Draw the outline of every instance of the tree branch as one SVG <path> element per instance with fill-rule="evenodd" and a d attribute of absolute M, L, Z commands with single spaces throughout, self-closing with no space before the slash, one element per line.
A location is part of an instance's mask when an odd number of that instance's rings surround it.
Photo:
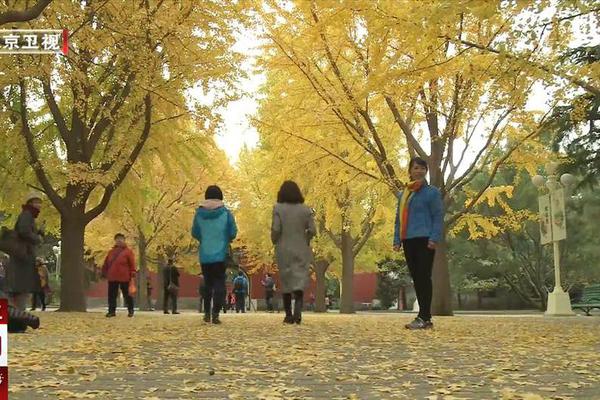
<path fill-rule="evenodd" d="M 115 180 L 105 188 L 104 194 L 99 204 L 95 207 L 85 213 L 86 221 L 91 221 L 103 212 L 107 206 L 113 193 L 123 181 L 137 159 L 141 151 L 149 136 L 152 124 L 151 120 L 152 112 L 152 102 L 150 94 L 146 94 L 144 100 L 145 107 L 144 118 L 144 125 L 142 133 L 124 165 L 118 173 Z"/>
<path fill-rule="evenodd" d="M 66 213 L 66 209 L 63 200 L 58 194 L 50 182 L 48 177 L 45 172 L 36 149 L 35 148 L 33 136 L 30 128 L 26 104 L 27 104 L 26 86 L 24 79 L 19 79 L 20 93 L 20 111 L 22 127 L 21 133 L 25 140 L 29 156 L 29 162 L 45 192 L 48 197 L 57 210 L 62 214 Z"/>

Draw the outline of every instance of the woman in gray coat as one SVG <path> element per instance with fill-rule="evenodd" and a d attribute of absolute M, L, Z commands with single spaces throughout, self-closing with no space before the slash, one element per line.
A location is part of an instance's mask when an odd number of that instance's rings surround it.
<path fill-rule="evenodd" d="M 37 271 L 35 267 L 35 249 L 42 241 L 42 231 L 36 227 L 35 220 L 39 215 L 42 205 L 41 195 L 32 192 L 27 198 L 25 203 L 15 225 L 15 230 L 18 235 L 18 239 L 25 250 L 23 257 L 11 257 L 7 271 L 7 286 L 10 296 L 12 305 L 20 311 L 24 311 L 29 294 L 34 290 L 35 280 L 37 275 Z"/>
<path fill-rule="evenodd" d="M 286 315 L 283 323 L 300 324 L 304 290 L 308 283 L 309 277 L 309 267 L 312 260 L 312 251 L 310 245 L 310 241 L 316 233 L 312 210 L 303 204 L 304 199 L 298 185 L 292 181 L 285 181 L 278 192 L 277 203 L 274 208 L 271 231 L 271 238 L 275 248 L 275 254 L 281 281 L 283 302 Z M 292 314 L 291 305 L 292 293 L 295 301 L 294 309 Z"/>

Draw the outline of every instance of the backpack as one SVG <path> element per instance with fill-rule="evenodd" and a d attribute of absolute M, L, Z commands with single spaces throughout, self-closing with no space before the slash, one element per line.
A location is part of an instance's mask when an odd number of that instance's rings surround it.
<path fill-rule="evenodd" d="M 236 277 L 234 281 L 234 289 L 237 291 L 241 291 L 244 289 L 244 285 L 243 278 L 239 277 Z"/>

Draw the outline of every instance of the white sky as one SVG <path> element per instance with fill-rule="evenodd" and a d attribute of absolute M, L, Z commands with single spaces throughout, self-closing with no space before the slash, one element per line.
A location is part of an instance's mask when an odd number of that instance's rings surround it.
<path fill-rule="evenodd" d="M 258 142 L 259 136 L 255 128 L 251 126 L 250 120 L 252 115 L 256 113 L 258 106 L 257 97 L 260 87 L 265 81 L 265 77 L 258 72 L 254 64 L 255 56 L 259 54 L 260 50 L 258 47 L 260 43 L 258 36 L 258 32 L 251 31 L 247 31 L 239 38 L 234 50 L 239 52 L 249 57 L 249 60 L 242 65 L 249 78 L 243 80 L 240 85 L 242 89 L 246 94 L 239 100 L 229 103 L 225 110 L 221 112 L 224 122 L 222 129 L 215 138 L 217 145 L 224 150 L 232 164 L 236 163 L 240 152 L 244 146 L 251 148 L 255 146 Z"/>

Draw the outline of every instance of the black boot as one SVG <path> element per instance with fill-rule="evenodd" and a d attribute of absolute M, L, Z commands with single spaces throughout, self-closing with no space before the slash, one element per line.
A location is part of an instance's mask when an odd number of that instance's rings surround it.
<path fill-rule="evenodd" d="M 285 312 L 285 317 L 283 322 L 285 323 L 292 324 L 295 322 L 294 321 L 291 309 L 291 297 L 292 297 L 291 293 L 285 293 L 282 295 L 283 299 L 283 304 Z"/>
<path fill-rule="evenodd" d="M 219 315 L 217 314 L 213 314 L 212 317 L 212 323 L 215 324 L 221 324 L 221 322 L 219 318 Z"/>
<path fill-rule="evenodd" d="M 300 324 L 301 322 L 301 318 L 303 303 L 303 291 L 294 291 L 294 298 L 295 302 L 294 305 L 293 320 L 296 324 Z"/>
<path fill-rule="evenodd" d="M 9 305 L 9 312 L 8 331 L 12 333 L 18 333 L 25 332 L 28 326 L 34 329 L 38 329 L 40 325 L 40 321 L 38 317 L 24 311 L 20 311 L 12 306 Z"/>
<path fill-rule="evenodd" d="M 205 312 L 204 314 L 203 321 L 207 323 L 210 323 L 211 321 L 211 316 L 210 312 Z"/>

